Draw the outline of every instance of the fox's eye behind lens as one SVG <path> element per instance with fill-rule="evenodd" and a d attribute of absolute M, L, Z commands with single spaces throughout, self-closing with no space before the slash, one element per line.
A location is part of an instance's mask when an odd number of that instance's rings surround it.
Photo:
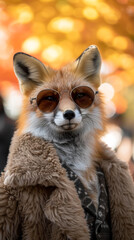
<path fill-rule="evenodd" d="M 53 101 L 57 101 L 56 97 L 51 95 L 52 96 L 48 96 L 44 97 L 44 100 L 52 102 Z"/>
<path fill-rule="evenodd" d="M 37 105 L 40 110 L 41 111 L 46 113 L 50 113 L 50 112 L 54 111 L 57 106 L 59 102 L 59 96 L 58 92 L 57 92 L 54 90 L 53 90 L 46 89 L 44 90 L 40 92 L 39 93 L 37 96 Z"/>
<path fill-rule="evenodd" d="M 73 89 L 71 94 L 72 98 L 77 105 L 81 108 L 87 108 L 91 106 L 94 100 L 94 93 L 92 89 L 86 86 L 82 86 L 78 87 L 74 89 Z"/>
<path fill-rule="evenodd" d="M 84 97 L 85 97 L 86 94 L 81 92 L 82 93 L 77 93 L 75 97 L 76 98 L 80 99 Z"/>

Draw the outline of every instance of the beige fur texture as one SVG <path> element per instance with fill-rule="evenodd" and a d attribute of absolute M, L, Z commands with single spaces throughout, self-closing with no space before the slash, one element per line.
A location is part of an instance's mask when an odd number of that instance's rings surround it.
<path fill-rule="evenodd" d="M 34 137 L 30 134 L 25 134 L 19 137 L 16 133 L 12 141 L 8 162 L 5 171 L 0 179 L 0 240 L 17 240 L 21 228 L 23 240 L 65 240 L 67 235 L 72 240 L 90 240 L 90 234 L 84 217 L 84 213 L 73 183 L 67 178 L 65 170 L 62 168 L 54 148 L 51 144 L 40 138 Z M 113 240 L 134 240 L 134 188 L 133 183 L 128 171 L 126 164 L 117 159 L 113 152 L 104 145 L 101 145 L 99 154 L 96 159 L 98 159 L 95 164 L 99 164 L 105 173 L 109 191 Z"/>

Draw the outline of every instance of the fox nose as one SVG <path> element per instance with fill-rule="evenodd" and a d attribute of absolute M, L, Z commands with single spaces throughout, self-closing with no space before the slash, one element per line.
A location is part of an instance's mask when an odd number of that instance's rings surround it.
<path fill-rule="evenodd" d="M 70 120 L 74 118 L 75 117 L 75 113 L 71 110 L 66 110 L 63 115 L 65 119 Z"/>

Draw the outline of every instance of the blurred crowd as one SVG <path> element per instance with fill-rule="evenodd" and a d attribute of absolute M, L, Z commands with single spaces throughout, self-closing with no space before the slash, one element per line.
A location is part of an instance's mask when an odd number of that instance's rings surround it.
<path fill-rule="evenodd" d="M 9 148 L 11 140 L 12 137 L 15 129 L 15 125 L 14 121 L 8 118 L 5 112 L 3 104 L 3 100 L 1 96 L 0 97 L 0 172 L 3 171 L 4 168 L 6 164 L 9 151 Z"/>

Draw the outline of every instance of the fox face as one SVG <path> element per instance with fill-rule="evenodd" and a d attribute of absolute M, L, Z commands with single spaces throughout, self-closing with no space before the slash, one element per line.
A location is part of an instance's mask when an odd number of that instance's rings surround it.
<path fill-rule="evenodd" d="M 14 67 L 15 73 L 19 81 L 21 90 L 24 96 L 22 111 L 18 126 L 20 133 L 30 132 L 36 136 L 41 137 L 52 142 L 69 140 L 79 135 L 84 135 L 88 133 L 93 134 L 103 129 L 103 113 L 100 95 L 98 92 L 98 88 L 100 84 L 100 73 L 101 59 L 100 54 L 96 46 L 91 46 L 85 50 L 76 61 L 66 66 L 59 70 L 54 70 L 44 64 L 37 59 L 29 55 L 22 53 L 18 53 L 14 55 Z"/>

